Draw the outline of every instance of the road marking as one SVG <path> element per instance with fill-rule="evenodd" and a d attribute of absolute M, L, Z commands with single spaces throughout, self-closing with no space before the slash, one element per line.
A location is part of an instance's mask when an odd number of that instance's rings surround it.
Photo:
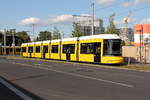
<path fill-rule="evenodd" d="M 10 84 L 4 80 L 0 78 L 0 83 L 1 83 L 11 90 L 12 91 L 19 96 L 24 100 L 34 100 L 32 98 L 26 95 L 22 92 L 17 89 Z"/>
<path fill-rule="evenodd" d="M 64 74 L 74 76 L 83 78 L 88 79 L 99 81 L 107 83 L 109 83 L 122 86 L 131 88 L 135 86 L 127 84 L 126 84 L 118 82 L 110 81 L 112 80 L 107 80 L 99 78 L 92 77 L 78 74 L 72 73 L 61 71 L 56 70 L 48 68 L 46 68 L 38 66 L 39 67 L 35 66 L 26 64 L 18 63 L 13 63 L 16 64 L 23 65 L 24 66 L 28 66 L 32 67 L 37 68 L 48 70 L 55 72 Z"/>

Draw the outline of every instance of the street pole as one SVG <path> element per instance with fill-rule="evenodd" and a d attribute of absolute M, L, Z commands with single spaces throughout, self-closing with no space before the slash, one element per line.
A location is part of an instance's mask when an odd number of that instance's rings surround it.
<path fill-rule="evenodd" d="M 142 61 L 142 56 L 141 51 L 142 47 L 141 49 L 141 41 L 142 39 L 141 38 L 142 30 L 140 30 L 140 52 L 139 50 L 140 54 L 140 65 Z"/>
<path fill-rule="evenodd" d="M 143 27 L 139 30 L 136 31 L 140 33 L 139 37 L 140 41 L 139 46 L 139 53 L 138 53 L 140 57 L 140 64 L 142 64 L 142 39 Z"/>
<path fill-rule="evenodd" d="M 6 55 L 6 29 L 4 29 L 4 55 Z"/>
<path fill-rule="evenodd" d="M 34 34 L 35 30 L 35 24 L 33 24 L 32 27 L 33 31 L 32 29 L 33 35 L 33 43 L 35 40 L 34 36 L 35 32 Z"/>
<path fill-rule="evenodd" d="M 13 46 L 13 57 L 15 54 L 15 29 L 12 29 L 12 33 L 13 37 L 12 35 L 13 40 L 13 44 L 12 42 Z"/>
<path fill-rule="evenodd" d="M 143 26 L 141 24 L 141 60 L 142 64 L 144 62 L 142 61 L 144 56 L 143 56 L 142 52 L 144 52 L 143 49 L 144 45 L 143 42 L 144 44 L 143 37 L 144 39 L 143 34 Z"/>
<path fill-rule="evenodd" d="M 92 7 L 92 35 L 94 35 L 94 7 L 95 5 L 93 0 Z"/>

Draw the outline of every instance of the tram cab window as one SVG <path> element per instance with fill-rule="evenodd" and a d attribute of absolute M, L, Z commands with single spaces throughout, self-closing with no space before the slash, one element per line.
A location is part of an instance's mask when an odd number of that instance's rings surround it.
<path fill-rule="evenodd" d="M 66 53 L 67 53 L 68 48 L 70 51 L 68 51 L 72 54 L 76 53 L 75 52 L 75 44 L 67 44 L 63 45 L 63 51 L 61 52 Z"/>
<path fill-rule="evenodd" d="M 36 46 L 36 53 L 40 53 L 40 46 Z"/>
<path fill-rule="evenodd" d="M 22 47 L 22 52 L 26 52 L 26 47 Z"/>
<path fill-rule="evenodd" d="M 109 40 L 104 40 L 104 55 L 105 55 L 108 56 L 106 55 L 111 56 L 121 56 L 121 40 L 119 39 L 107 39 Z"/>
<path fill-rule="evenodd" d="M 47 46 L 43 46 L 43 51 L 44 53 L 48 53 L 48 46 L 46 45 Z"/>
<path fill-rule="evenodd" d="M 58 45 L 52 45 L 52 53 L 58 53 Z"/>
<path fill-rule="evenodd" d="M 29 47 L 28 50 L 29 53 L 33 53 L 33 47 Z"/>

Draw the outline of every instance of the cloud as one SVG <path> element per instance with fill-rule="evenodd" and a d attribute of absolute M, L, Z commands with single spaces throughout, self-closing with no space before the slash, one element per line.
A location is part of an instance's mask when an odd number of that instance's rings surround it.
<path fill-rule="evenodd" d="M 134 4 L 137 5 L 141 3 L 143 3 L 150 2 L 150 0 L 134 0 Z"/>
<path fill-rule="evenodd" d="M 29 17 L 31 18 L 27 18 L 22 20 L 17 24 L 24 26 L 29 26 L 33 24 L 38 24 L 40 19 L 39 18 Z"/>
<path fill-rule="evenodd" d="M 141 24 L 150 24 L 150 18 L 146 19 L 145 19 L 141 21 Z"/>
<path fill-rule="evenodd" d="M 129 1 L 128 2 L 126 1 L 122 3 L 124 4 L 121 4 L 125 7 L 134 6 L 140 5 L 138 4 L 146 3 L 150 2 L 150 0 L 133 0 Z"/>
<path fill-rule="evenodd" d="M 19 22 L 18 25 L 25 26 L 31 26 L 32 24 L 36 24 L 40 26 L 47 26 L 53 24 L 70 24 L 74 21 L 84 21 L 91 20 L 91 16 L 90 18 L 91 15 L 87 14 L 82 14 L 78 16 L 74 17 L 72 16 L 74 15 L 68 15 L 70 14 L 66 15 L 68 14 L 64 15 L 56 16 L 51 16 L 47 18 L 43 19 L 35 18 L 33 17 L 24 19 Z"/>
<path fill-rule="evenodd" d="M 72 23 L 73 19 L 73 16 L 71 15 L 61 15 L 59 16 L 53 16 L 49 17 L 46 19 L 41 20 L 40 23 L 40 24 L 46 26 L 44 25 L 57 24 L 63 24 Z"/>
<path fill-rule="evenodd" d="M 115 1 L 116 0 L 96 0 L 99 4 L 106 5 L 108 5 Z"/>
<path fill-rule="evenodd" d="M 32 24 L 36 24 L 42 26 L 47 26 L 51 24 L 61 24 L 72 23 L 73 19 L 73 16 L 71 15 L 62 15 L 58 16 L 53 16 L 43 19 L 35 18 L 33 17 L 24 19 L 19 22 L 18 25 L 25 26 L 31 26 Z"/>
<path fill-rule="evenodd" d="M 128 7 L 133 3 L 129 2 L 125 2 L 121 5 L 123 5 L 123 7 Z"/>

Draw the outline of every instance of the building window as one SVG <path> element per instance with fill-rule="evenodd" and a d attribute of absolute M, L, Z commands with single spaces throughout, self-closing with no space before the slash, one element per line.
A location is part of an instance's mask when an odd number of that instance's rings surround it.
<path fill-rule="evenodd" d="M 40 46 L 36 46 L 36 53 L 40 53 Z"/>
<path fill-rule="evenodd" d="M 29 47 L 28 50 L 29 53 L 33 53 L 33 47 Z"/>
<path fill-rule="evenodd" d="M 48 45 L 44 46 L 43 47 L 43 53 L 48 53 Z"/>
<path fill-rule="evenodd" d="M 26 52 L 26 47 L 22 47 L 22 52 Z"/>
<path fill-rule="evenodd" d="M 63 53 L 67 53 L 67 49 L 69 53 L 74 54 L 75 52 L 75 44 L 67 44 L 63 45 Z"/>
<path fill-rule="evenodd" d="M 58 45 L 52 45 L 52 53 L 58 53 Z"/>

